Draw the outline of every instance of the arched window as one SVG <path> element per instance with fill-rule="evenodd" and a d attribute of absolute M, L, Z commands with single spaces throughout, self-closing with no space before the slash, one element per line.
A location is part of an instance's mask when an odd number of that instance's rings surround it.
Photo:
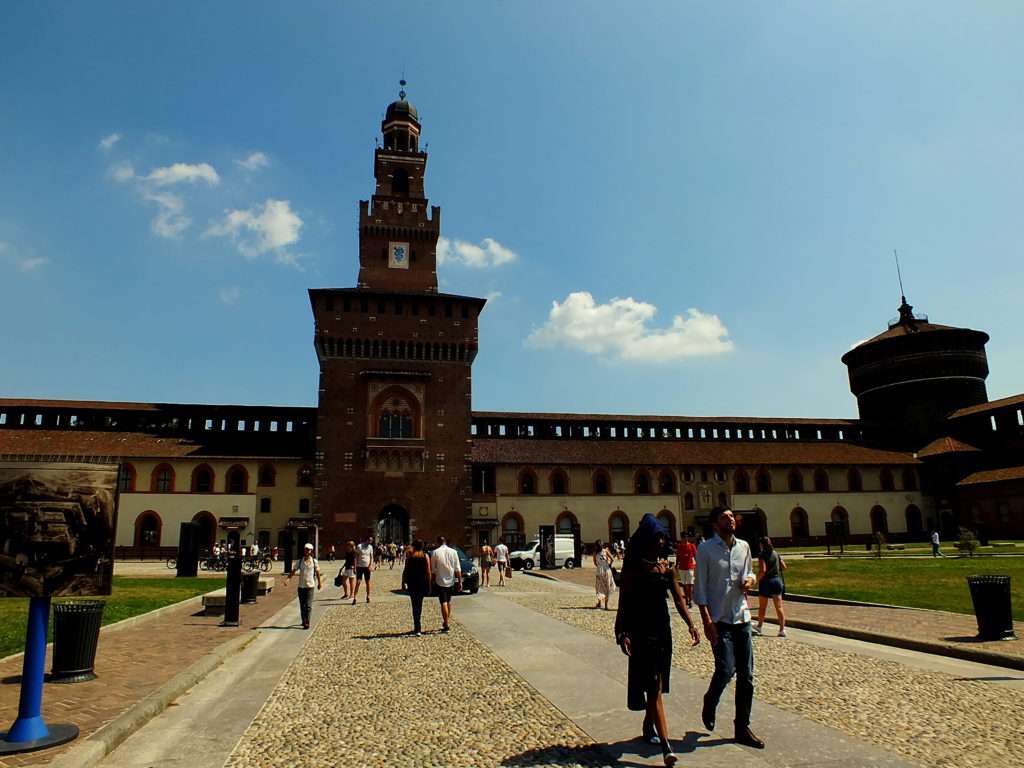
<path fill-rule="evenodd" d="M 750 478 L 746 471 L 742 469 L 737 469 L 734 474 L 733 480 L 734 488 L 734 492 L 738 494 L 746 494 L 750 492 Z"/>
<path fill-rule="evenodd" d="M 791 536 L 795 539 L 804 539 L 809 537 L 809 528 L 807 512 L 802 507 L 795 507 L 790 514 Z"/>
<path fill-rule="evenodd" d="M 643 495 L 649 494 L 651 491 L 651 478 L 646 470 L 641 469 L 637 471 L 634 477 L 634 490 L 636 494 Z"/>
<path fill-rule="evenodd" d="M 854 468 L 850 468 L 847 473 L 847 480 L 848 490 L 851 492 L 861 492 L 863 489 L 863 484 L 862 477 L 858 469 Z"/>
<path fill-rule="evenodd" d="M 503 517 L 501 525 L 502 536 L 507 546 L 512 550 L 519 549 L 525 546 L 525 536 L 524 532 L 525 528 L 523 518 L 516 512 L 510 511 Z"/>
<path fill-rule="evenodd" d="M 276 481 L 276 470 L 274 466 L 268 463 L 260 466 L 258 474 L 258 485 L 262 487 L 271 487 L 275 485 Z"/>
<path fill-rule="evenodd" d="M 684 510 L 694 510 L 694 495 L 690 492 L 686 492 L 684 495 Z"/>
<path fill-rule="evenodd" d="M 157 466 L 153 471 L 151 478 L 151 492 L 174 492 L 174 486 L 175 474 L 173 468 L 168 464 L 164 463 Z"/>
<path fill-rule="evenodd" d="M 675 541 L 677 537 L 676 530 L 676 521 L 674 516 L 668 509 L 662 509 L 657 515 L 657 519 L 668 533 L 670 541 Z"/>
<path fill-rule="evenodd" d="M 555 469 L 550 473 L 549 481 L 550 493 L 553 495 L 567 495 L 569 492 L 569 484 L 568 477 L 565 471 L 561 469 Z"/>
<path fill-rule="evenodd" d="M 682 473 L 684 482 L 689 483 L 693 482 L 694 478 L 694 472 L 689 468 L 685 468 Z"/>
<path fill-rule="evenodd" d="M 772 489 L 771 477 L 769 473 L 766 469 L 762 468 L 755 473 L 755 486 L 758 493 L 770 493 Z"/>
<path fill-rule="evenodd" d="M 609 473 L 603 469 L 599 469 L 594 472 L 592 479 L 593 489 L 593 493 L 597 495 L 605 495 L 611 493 L 611 479 Z"/>
<path fill-rule="evenodd" d="M 573 525 L 578 523 L 576 516 L 570 511 L 563 511 L 556 519 L 555 524 L 556 532 L 560 534 L 573 534 Z"/>
<path fill-rule="evenodd" d="M 532 495 L 536 493 L 537 489 L 537 482 L 535 473 L 529 469 L 524 469 L 519 473 L 518 484 L 518 492 L 522 495 Z"/>
<path fill-rule="evenodd" d="M 836 506 L 831 513 L 831 520 L 833 524 L 837 524 L 841 526 L 841 535 L 848 535 L 849 531 L 849 516 L 847 511 L 841 506 Z"/>
<path fill-rule="evenodd" d="M 313 484 L 313 470 L 309 465 L 304 465 L 298 469 L 296 477 L 296 485 L 300 487 L 311 487 Z"/>
<path fill-rule="evenodd" d="M 136 471 L 134 467 L 131 463 L 126 463 L 122 465 L 121 472 L 119 476 L 119 488 L 120 492 L 132 492 L 135 490 L 136 478 Z"/>
<path fill-rule="evenodd" d="M 892 471 L 888 468 L 883 468 L 880 472 L 880 486 L 882 491 L 895 491 L 895 486 L 894 479 Z"/>
<path fill-rule="evenodd" d="M 191 480 L 191 488 L 193 493 L 211 493 L 214 489 L 214 474 L 212 468 L 206 464 L 202 464 L 193 469 Z"/>
<path fill-rule="evenodd" d="M 918 489 L 917 474 L 913 469 L 907 468 L 902 471 L 903 488 L 907 491 L 917 491 Z"/>
<path fill-rule="evenodd" d="M 827 471 L 821 468 L 816 468 L 813 475 L 814 489 L 817 492 L 828 492 L 830 489 L 829 477 Z"/>
<path fill-rule="evenodd" d="M 615 511 L 609 517 L 608 524 L 609 540 L 613 542 L 629 540 L 629 520 L 625 513 L 621 511 Z"/>
<path fill-rule="evenodd" d="M 802 473 L 798 468 L 792 468 L 788 475 L 788 490 L 792 493 L 802 493 L 804 490 L 804 481 Z"/>
<path fill-rule="evenodd" d="M 922 514 L 920 508 L 913 504 L 911 504 L 906 507 L 905 513 L 906 527 L 908 534 L 919 535 L 923 532 L 923 523 Z"/>
<path fill-rule="evenodd" d="M 886 510 L 882 507 L 877 505 L 871 509 L 870 516 L 872 533 L 888 534 L 887 515 Z"/>
<path fill-rule="evenodd" d="M 139 515 L 136 519 L 135 524 L 135 543 L 136 547 L 155 547 L 160 545 L 162 528 L 162 522 L 158 513 L 152 510 L 147 510 Z"/>
<path fill-rule="evenodd" d="M 392 195 L 400 197 L 409 197 L 409 183 L 408 172 L 404 169 L 397 169 L 393 171 L 392 180 Z"/>
<path fill-rule="evenodd" d="M 226 492 L 234 494 L 241 494 L 247 492 L 248 480 L 248 473 L 242 465 L 234 465 L 228 471 L 226 475 Z"/>
<path fill-rule="evenodd" d="M 419 437 L 420 417 L 419 403 L 409 391 L 401 387 L 390 387 L 376 397 L 371 408 L 371 416 L 372 422 L 370 426 L 374 437 L 389 439 L 406 439 Z"/>
<path fill-rule="evenodd" d="M 664 469 L 659 473 L 658 486 L 659 494 L 667 495 L 676 493 L 676 479 L 674 473 L 668 469 Z"/>

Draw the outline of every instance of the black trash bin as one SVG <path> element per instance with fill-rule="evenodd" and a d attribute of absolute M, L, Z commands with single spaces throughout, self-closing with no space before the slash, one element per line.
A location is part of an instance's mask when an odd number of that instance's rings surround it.
<path fill-rule="evenodd" d="M 255 604 L 257 601 L 257 592 L 259 577 L 259 572 L 247 572 L 242 575 L 240 603 L 245 604 Z"/>
<path fill-rule="evenodd" d="M 79 600 L 67 602 L 58 602 L 53 604 L 54 628 L 54 638 L 50 682 L 71 683 L 95 679 L 94 667 L 103 610 L 105 603 L 99 600 Z"/>
<path fill-rule="evenodd" d="M 981 640 L 993 640 L 1016 639 L 1013 624 L 1011 594 L 1011 578 L 1007 575 L 972 575 L 967 578 L 979 631 L 977 638 Z"/>

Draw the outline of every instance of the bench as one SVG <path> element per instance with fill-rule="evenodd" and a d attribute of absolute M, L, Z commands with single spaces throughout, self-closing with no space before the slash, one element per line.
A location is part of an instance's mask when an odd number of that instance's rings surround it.
<path fill-rule="evenodd" d="M 275 584 L 275 579 L 272 577 L 263 577 L 261 576 L 258 582 L 257 589 L 256 591 L 258 596 L 265 596 L 272 592 Z"/>
<path fill-rule="evenodd" d="M 905 545 L 901 544 L 888 544 L 886 548 L 889 550 L 893 550 L 900 551 L 905 550 Z"/>
<path fill-rule="evenodd" d="M 226 589 L 220 589 L 202 596 L 202 603 L 204 615 L 223 615 L 225 611 L 226 597 Z"/>

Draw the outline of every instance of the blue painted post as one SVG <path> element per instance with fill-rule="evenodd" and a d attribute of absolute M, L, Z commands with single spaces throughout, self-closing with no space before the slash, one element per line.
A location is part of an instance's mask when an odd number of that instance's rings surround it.
<path fill-rule="evenodd" d="M 27 742 L 45 739 L 49 734 L 49 730 L 41 715 L 46 647 L 50 609 L 50 596 L 44 597 L 32 597 L 30 601 L 18 716 L 6 736 L 7 742 Z"/>

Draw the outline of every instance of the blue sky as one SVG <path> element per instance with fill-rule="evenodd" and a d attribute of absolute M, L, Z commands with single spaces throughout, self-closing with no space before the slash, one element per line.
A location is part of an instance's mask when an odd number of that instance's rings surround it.
<path fill-rule="evenodd" d="M 497 3 L 335 3 L 38 3 L 0 5 L 0 319 L 4 327 L 0 396 L 313 405 L 318 385 L 306 288 L 354 286 L 357 269 L 357 201 L 371 195 L 373 138 L 404 69 L 429 148 L 427 195 L 440 207 L 450 258 L 440 271 L 443 290 L 492 297 L 481 321 L 481 351 L 473 368 L 476 409 L 832 417 L 856 415 L 840 356 L 854 343 L 882 331 L 900 301 L 891 252 L 899 248 L 909 300 L 934 321 L 987 330 L 991 398 L 1024 391 L 1021 242 L 1024 234 L 1024 10 L 1016 3 L 782 3 L 721 8 L 719 4 Z"/>

